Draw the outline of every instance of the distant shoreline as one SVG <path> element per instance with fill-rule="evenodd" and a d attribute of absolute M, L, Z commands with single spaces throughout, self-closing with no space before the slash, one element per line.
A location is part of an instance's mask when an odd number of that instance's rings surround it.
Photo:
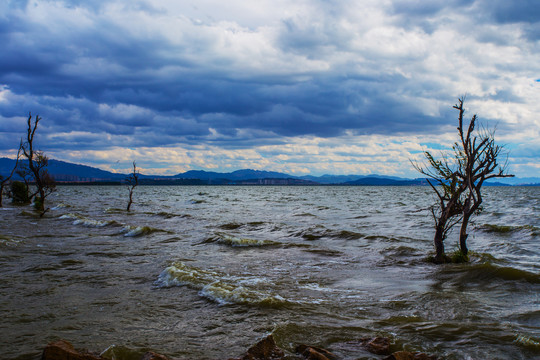
<path fill-rule="evenodd" d="M 408 187 L 429 186 L 426 184 L 345 184 L 341 183 L 333 184 L 322 184 L 318 183 L 312 184 L 307 184 L 301 183 L 295 184 L 261 183 L 248 183 L 240 182 L 220 183 L 189 179 L 179 179 L 178 181 L 170 180 L 141 180 L 139 184 L 141 186 L 247 186 L 245 187 L 254 186 L 272 186 L 281 187 L 292 186 L 296 187 L 300 186 L 311 187 Z M 125 186 L 126 184 L 120 181 L 90 181 L 86 182 L 82 181 L 78 182 L 65 182 L 59 181 L 56 185 L 67 186 Z M 540 184 L 532 184 L 512 185 L 496 183 L 497 184 L 490 184 L 488 183 L 483 186 L 492 187 L 538 187 Z"/>
<path fill-rule="evenodd" d="M 348 175 L 296 176 L 289 174 L 271 171 L 243 169 L 227 173 L 220 173 L 201 170 L 193 170 L 169 176 L 151 175 L 140 174 L 139 181 L 140 185 L 248 185 L 263 186 L 267 185 L 292 186 L 418 186 L 424 186 L 428 185 L 426 178 L 406 178 L 376 174 L 362 175 Z M 119 174 L 83 165 L 70 163 L 58 160 L 49 159 L 48 170 L 58 184 L 75 185 L 83 184 L 90 185 L 120 185 L 129 174 Z M 527 178 L 519 179 L 515 178 L 510 182 L 499 182 L 485 183 L 484 186 L 540 186 L 540 178 Z M 10 173 L 15 165 L 15 160 L 7 158 L 0 158 L 0 174 L 6 175 Z M 13 180 L 21 180 L 16 175 Z"/>

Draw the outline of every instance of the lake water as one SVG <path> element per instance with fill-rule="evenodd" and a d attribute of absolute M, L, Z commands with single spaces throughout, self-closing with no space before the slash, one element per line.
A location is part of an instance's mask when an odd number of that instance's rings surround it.
<path fill-rule="evenodd" d="M 60 186 L 48 203 L 52 208 L 43 219 L 35 216 L 30 206 L 14 207 L 7 200 L 0 216 L 0 359 L 38 359 L 46 343 L 63 337 L 79 348 L 87 348 L 120 359 L 130 359 L 150 349 L 175 358 L 216 359 L 238 356 L 262 337 L 272 332 L 279 346 L 292 353 L 297 344 L 304 343 L 327 348 L 344 359 L 381 359 L 350 345 L 350 341 L 369 336 L 381 335 L 392 338 L 394 350 L 422 351 L 448 359 L 540 359 L 540 187 L 485 187 L 484 211 L 470 227 L 469 248 L 475 252 L 469 264 L 437 266 L 424 261 L 432 249 L 433 221 L 427 209 L 434 201 L 429 187 L 251 187 L 139 186 L 135 190 L 132 212 L 126 214 L 127 188 L 118 186 Z M 446 243 L 447 253 L 457 249 L 457 233 L 452 233 Z"/>

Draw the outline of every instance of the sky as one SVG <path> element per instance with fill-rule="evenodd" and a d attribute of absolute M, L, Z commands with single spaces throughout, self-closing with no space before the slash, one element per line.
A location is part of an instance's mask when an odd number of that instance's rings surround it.
<path fill-rule="evenodd" d="M 0 13 L 0 156 L 14 157 L 21 137 L 26 135 L 28 113 L 41 116 L 34 144 L 51 158 L 87 165 L 115 172 L 128 172 L 134 159 L 141 173 L 171 175 L 190 170 L 227 172 L 245 168 L 285 172 L 293 175 L 352 174 L 380 174 L 405 177 L 419 177 L 409 161 L 422 159 L 423 151 L 443 152 L 457 140 L 457 111 L 451 107 L 464 95 L 467 119 L 476 113 L 482 125 L 496 130 L 495 139 L 508 150 L 509 171 L 519 177 L 540 177 L 540 2 L 536 0 L 298 0 L 221 0 L 1 0 Z"/>

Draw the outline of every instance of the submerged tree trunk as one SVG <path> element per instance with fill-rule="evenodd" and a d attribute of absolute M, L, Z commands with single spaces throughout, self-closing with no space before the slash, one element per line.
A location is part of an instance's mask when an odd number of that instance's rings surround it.
<path fill-rule="evenodd" d="M 461 226 L 460 233 L 459 241 L 460 245 L 460 249 L 461 253 L 465 256 L 468 254 L 468 250 L 466 242 L 468 237 L 467 230 L 468 223 L 470 218 L 471 213 L 467 214 L 468 213 L 464 214 Z"/>
<path fill-rule="evenodd" d="M 129 200 L 127 206 L 127 210 L 129 213 L 130 209 L 132 203 L 133 187 L 129 189 Z"/>
<path fill-rule="evenodd" d="M 444 225 L 439 223 L 436 228 L 436 230 L 434 238 L 434 244 L 436 252 L 435 259 L 435 263 L 439 264 L 444 262 L 445 255 L 444 244 Z"/>
<path fill-rule="evenodd" d="M 27 133 L 27 141 L 21 144 L 21 148 L 24 155 L 28 160 L 28 169 L 30 174 L 35 182 L 36 189 L 34 201 L 34 206 L 36 210 L 40 212 L 40 218 L 44 215 L 48 209 L 45 209 L 45 200 L 48 195 L 55 191 L 55 182 L 53 177 L 47 172 L 46 168 L 48 165 L 48 157 L 41 151 L 34 150 L 34 145 L 33 143 L 36 130 L 41 119 L 40 117 L 36 115 L 33 126 L 32 123 L 32 116 L 30 113 L 27 122 L 28 126 Z"/>
<path fill-rule="evenodd" d="M 133 198 L 133 193 L 134 189 L 138 184 L 139 173 L 137 170 L 135 161 L 133 161 L 133 170 L 131 174 L 126 178 L 126 181 L 128 185 L 129 195 L 129 199 L 126 211 L 129 212 L 133 201 L 132 196 Z"/>
<path fill-rule="evenodd" d="M 41 186 L 39 189 L 39 197 L 36 197 L 34 200 L 35 209 L 40 212 L 40 217 L 42 217 L 45 213 L 45 194 Z"/>

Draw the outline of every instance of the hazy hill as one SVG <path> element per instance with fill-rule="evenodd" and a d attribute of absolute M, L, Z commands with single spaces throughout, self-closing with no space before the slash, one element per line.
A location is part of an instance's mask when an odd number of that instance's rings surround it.
<path fill-rule="evenodd" d="M 340 184 L 345 183 L 354 182 L 358 180 L 368 178 L 367 182 L 370 179 L 381 179 L 404 180 L 411 180 L 397 177 L 381 175 L 374 174 L 372 175 L 334 175 L 326 174 L 321 176 L 315 176 L 309 175 L 298 177 L 305 180 L 317 182 L 321 184 Z"/>
<path fill-rule="evenodd" d="M 48 168 L 50 173 L 58 180 L 63 180 L 61 179 L 69 180 L 70 177 L 79 177 L 83 181 L 108 180 L 117 180 L 125 178 L 125 174 L 114 173 L 96 168 L 88 166 L 70 163 L 58 160 L 49 160 L 49 164 Z"/>
<path fill-rule="evenodd" d="M 369 177 L 365 177 L 360 179 L 343 183 L 343 185 L 371 186 L 394 186 L 415 185 L 424 185 L 426 181 L 418 180 L 397 180 L 389 178 Z"/>
<path fill-rule="evenodd" d="M 184 173 L 180 173 L 174 176 L 176 178 L 195 179 L 210 180 L 226 179 L 233 180 L 250 180 L 254 179 L 275 178 L 275 179 L 282 178 L 280 179 L 289 178 L 294 178 L 296 177 L 287 174 L 276 172 L 253 170 L 247 169 L 242 170 L 238 170 L 230 173 L 225 173 L 209 172 L 201 170 L 192 170 Z"/>

